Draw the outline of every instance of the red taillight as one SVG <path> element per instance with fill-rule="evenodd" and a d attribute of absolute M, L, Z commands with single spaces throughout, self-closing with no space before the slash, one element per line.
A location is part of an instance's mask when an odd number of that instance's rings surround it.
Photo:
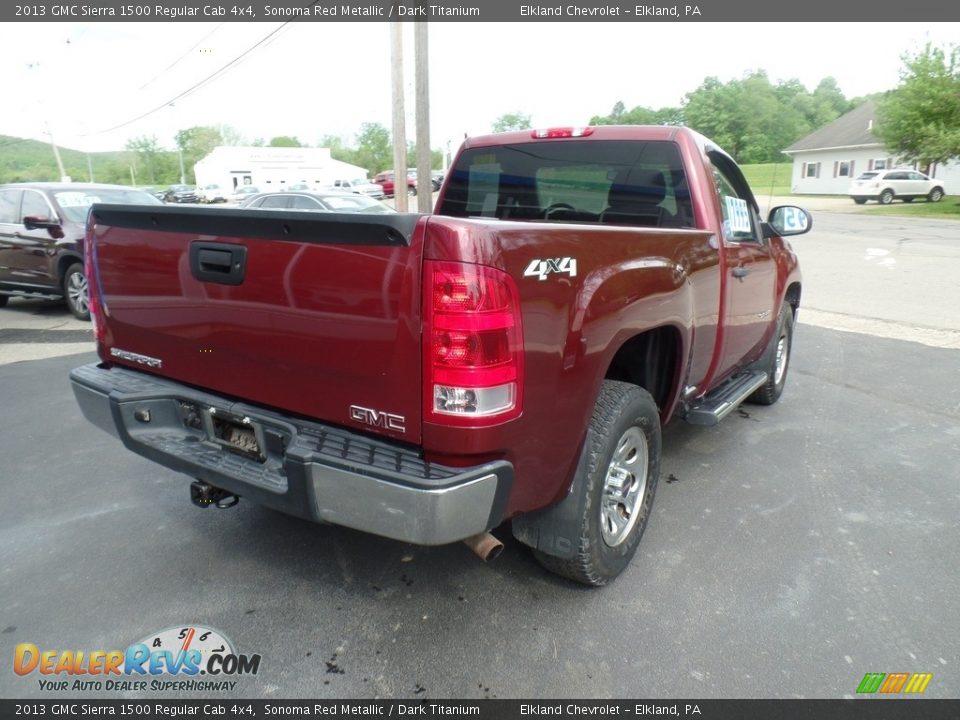
<path fill-rule="evenodd" d="M 103 344 L 104 325 L 101 315 L 101 308 L 99 294 L 99 286 L 97 278 L 93 223 L 89 221 L 84 238 L 84 273 L 87 284 L 89 312 L 95 339 L 99 351 Z"/>
<path fill-rule="evenodd" d="M 532 137 L 537 139 L 584 137 L 591 135 L 594 131 L 592 127 L 588 126 L 580 127 L 559 127 L 536 130 L 532 131 Z"/>
<path fill-rule="evenodd" d="M 522 331 L 518 292 L 512 277 L 498 269 L 472 264 L 426 260 L 424 264 L 424 374 L 425 420 L 450 424 L 476 426 L 498 423 L 519 416 L 522 405 L 523 363 Z"/>

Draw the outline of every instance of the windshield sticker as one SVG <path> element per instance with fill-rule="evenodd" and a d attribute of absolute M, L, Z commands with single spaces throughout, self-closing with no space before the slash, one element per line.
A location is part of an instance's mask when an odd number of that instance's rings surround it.
<path fill-rule="evenodd" d="M 88 207 L 95 203 L 100 202 L 100 198 L 81 192 L 64 192 L 56 194 L 57 200 L 62 207 Z"/>
<path fill-rule="evenodd" d="M 752 232 L 747 202 L 743 199 L 729 196 L 724 196 L 729 224 L 729 230 L 734 233 L 739 232 Z"/>

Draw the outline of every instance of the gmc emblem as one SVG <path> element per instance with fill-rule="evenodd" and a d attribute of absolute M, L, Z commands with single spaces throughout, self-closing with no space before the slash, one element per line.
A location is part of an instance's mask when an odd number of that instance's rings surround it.
<path fill-rule="evenodd" d="M 400 415 L 375 410 L 354 405 L 349 406 L 350 419 L 363 424 L 403 433 L 405 433 L 405 417 Z"/>

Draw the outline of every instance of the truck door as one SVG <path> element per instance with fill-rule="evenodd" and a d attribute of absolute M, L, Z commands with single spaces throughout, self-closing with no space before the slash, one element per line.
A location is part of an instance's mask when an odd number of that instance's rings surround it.
<path fill-rule="evenodd" d="M 774 308 L 776 289 L 776 265 L 768 242 L 763 238 L 755 201 L 739 168 L 723 155 L 710 153 L 713 164 L 713 174 L 722 216 L 722 250 L 725 260 L 725 312 L 722 321 L 722 349 L 718 375 L 723 376 L 746 360 L 754 360 L 762 351 L 767 333 L 776 319 L 778 308 Z"/>

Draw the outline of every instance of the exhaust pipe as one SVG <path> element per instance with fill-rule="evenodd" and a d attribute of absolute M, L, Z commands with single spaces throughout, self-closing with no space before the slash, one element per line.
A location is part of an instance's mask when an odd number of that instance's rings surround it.
<path fill-rule="evenodd" d="M 487 562 L 497 558 L 501 553 L 503 549 L 503 543 L 489 532 L 483 532 L 467 538 L 463 541 L 482 561 Z"/>
<path fill-rule="evenodd" d="M 202 508 L 206 508 L 213 504 L 220 509 L 226 509 L 235 506 L 239 501 L 239 496 L 217 487 L 209 485 L 207 482 L 197 480 L 191 483 L 190 490 L 190 494 L 191 502 L 197 506 Z"/>

